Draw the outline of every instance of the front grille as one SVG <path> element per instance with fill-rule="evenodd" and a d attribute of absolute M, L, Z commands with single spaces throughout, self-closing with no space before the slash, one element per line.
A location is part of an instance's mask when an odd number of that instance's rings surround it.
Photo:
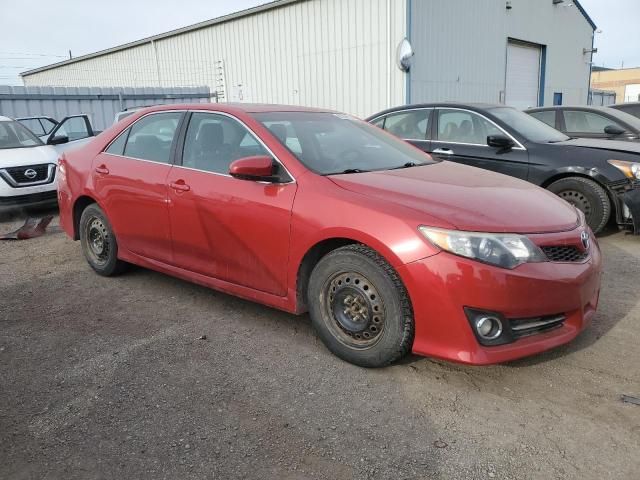
<path fill-rule="evenodd" d="M 13 179 L 17 183 L 21 183 L 40 182 L 47 179 L 49 172 L 49 164 L 43 164 L 41 165 L 14 167 L 6 168 L 5 170 Z M 36 172 L 34 177 L 32 172 L 30 177 L 25 174 L 30 171 Z"/>
<path fill-rule="evenodd" d="M 509 321 L 512 333 L 515 339 L 544 332 L 560 326 L 563 324 L 566 319 L 565 315 L 561 314 L 554 315 L 524 319 L 517 319 Z"/>
<path fill-rule="evenodd" d="M 588 252 L 579 250 L 576 246 L 547 246 L 541 248 L 550 262 L 581 262 L 587 259 L 588 255 Z"/>

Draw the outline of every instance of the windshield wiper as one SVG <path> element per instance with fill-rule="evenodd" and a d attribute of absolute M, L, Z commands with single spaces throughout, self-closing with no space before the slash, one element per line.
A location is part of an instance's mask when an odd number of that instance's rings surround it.
<path fill-rule="evenodd" d="M 408 162 L 403 165 L 397 167 L 391 168 L 388 170 L 393 170 L 409 168 L 426 165 L 413 162 Z"/>
<path fill-rule="evenodd" d="M 351 174 L 368 172 L 368 170 L 356 169 L 358 168 L 355 168 L 351 169 L 347 169 L 339 173 L 344 174 Z"/>

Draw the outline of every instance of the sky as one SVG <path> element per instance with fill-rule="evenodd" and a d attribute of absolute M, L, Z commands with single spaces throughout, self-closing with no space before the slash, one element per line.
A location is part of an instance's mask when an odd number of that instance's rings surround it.
<path fill-rule="evenodd" d="M 33 0 L 18 3 L 14 0 L 0 0 L 0 85 L 22 85 L 18 72 L 63 60 L 68 57 L 70 49 L 73 56 L 79 56 L 178 28 L 264 3 L 266 0 L 181 0 L 177 2 L 162 0 L 111 0 L 106 4 L 89 0 L 65 0 L 54 2 L 47 0 Z M 615 68 L 640 66 L 640 0 L 580 0 L 582 4 L 602 32 L 595 35 L 598 52 L 594 57 L 595 65 Z M 30 10 L 25 14 L 26 5 Z"/>

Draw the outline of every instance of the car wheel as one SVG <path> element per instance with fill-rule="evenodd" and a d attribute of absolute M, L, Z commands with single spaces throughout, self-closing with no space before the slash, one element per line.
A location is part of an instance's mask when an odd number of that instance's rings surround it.
<path fill-rule="evenodd" d="M 82 213 L 80 221 L 80 239 L 83 253 L 90 266 L 99 274 L 105 276 L 110 276 L 120 274 L 125 268 L 127 264 L 117 258 L 118 248 L 117 241 L 107 217 L 99 206 L 92 204 L 87 207 Z"/>
<path fill-rule="evenodd" d="M 411 303 L 406 290 L 395 270 L 376 252 L 362 245 L 350 245 L 335 250 L 321 259 L 312 272 L 307 293 L 312 324 L 323 342 L 331 352 L 346 361 L 364 367 L 382 367 L 390 364 L 407 354 L 412 346 L 414 334 L 414 323 Z"/>
<path fill-rule="evenodd" d="M 583 212 L 589 225 L 594 233 L 599 233 L 606 225 L 610 217 L 611 211 L 611 203 L 606 192 L 599 184 L 592 180 L 580 177 L 567 177 L 559 180 L 549 185 L 548 190 L 554 193 Z"/>

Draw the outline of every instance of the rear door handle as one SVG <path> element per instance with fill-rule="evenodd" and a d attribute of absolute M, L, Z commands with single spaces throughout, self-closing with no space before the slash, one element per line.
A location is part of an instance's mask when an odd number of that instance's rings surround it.
<path fill-rule="evenodd" d="M 452 155 L 454 154 L 453 150 L 452 150 L 448 148 L 437 148 L 439 149 L 435 149 L 432 153 L 437 154 Z"/>
<path fill-rule="evenodd" d="M 101 174 L 108 175 L 109 173 L 109 169 L 104 165 L 102 165 L 96 168 L 95 167 L 95 172 Z"/>
<path fill-rule="evenodd" d="M 181 180 L 176 181 L 178 182 L 174 182 L 170 183 L 170 187 L 175 190 L 185 192 L 190 191 L 190 186 L 185 183 Z"/>

